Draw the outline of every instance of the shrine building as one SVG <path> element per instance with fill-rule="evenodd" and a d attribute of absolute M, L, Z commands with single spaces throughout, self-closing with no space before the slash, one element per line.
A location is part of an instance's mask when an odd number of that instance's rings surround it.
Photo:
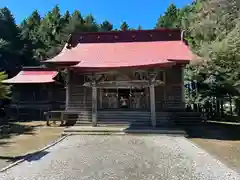
<path fill-rule="evenodd" d="M 184 96 L 184 67 L 193 60 L 194 56 L 184 40 L 182 30 L 174 29 L 159 29 L 157 30 L 119 31 L 107 32 L 75 33 L 70 35 L 68 42 L 62 50 L 56 57 L 44 61 L 45 66 L 53 70 L 35 69 L 24 69 L 16 76 L 3 82 L 18 85 L 20 84 L 23 89 L 32 84 L 44 87 L 43 96 L 49 101 L 49 106 L 42 111 L 60 110 L 67 114 L 77 114 L 76 121 L 77 124 L 88 124 L 94 126 L 103 123 L 122 123 L 126 122 L 155 127 L 170 123 L 168 117 L 170 112 L 177 112 L 184 111 L 185 107 Z M 62 83 L 65 88 L 61 88 L 56 78 L 60 71 L 62 75 L 62 79 L 66 80 Z M 64 101 L 63 107 L 59 105 L 53 109 L 52 101 L 50 100 L 56 97 L 54 102 L 58 101 L 60 102 Z"/>

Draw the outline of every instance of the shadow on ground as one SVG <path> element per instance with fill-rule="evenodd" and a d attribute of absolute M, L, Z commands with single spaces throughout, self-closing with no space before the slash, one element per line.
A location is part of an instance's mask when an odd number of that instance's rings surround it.
<path fill-rule="evenodd" d="M 185 132 L 182 127 L 167 125 L 169 126 L 156 126 L 156 128 L 153 128 L 151 124 L 143 125 L 130 124 L 127 128 L 123 130 L 124 133 L 131 134 L 152 134 L 165 135 L 180 136 L 185 136 Z"/>
<path fill-rule="evenodd" d="M 188 126 L 186 125 L 182 126 L 178 125 L 167 127 L 158 127 L 154 129 L 152 129 L 151 125 L 147 126 L 141 126 L 131 125 L 125 130 L 127 134 L 127 132 L 135 129 L 140 130 L 142 129 L 147 130 L 160 130 L 152 133 L 156 134 L 160 134 L 177 135 L 183 135 L 184 131 L 184 135 L 188 138 L 198 138 L 205 139 L 226 140 L 231 140 L 233 141 L 240 140 L 240 125 L 238 124 L 232 124 L 213 122 L 207 122 L 203 123 L 200 123 L 194 125 Z"/>
<path fill-rule="evenodd" d="M 12 144 L 12 142 L 2 141 L 0 141 L 0 146 L 4 146 L 7 145 Z"/>
<path fill-rule="evenodd" d="M 184 129 L 186 132 L 188 138 L 198 138 L 207 139 L 226 140 L 240 140 L 240 125 L 234 124 L 225 124 L 210 122 L 206 122 L 208 123 L 205 123 L 193 126 L 185 127 L 184 128 Z"/>
<path fill-rule="evenodd" d="M 9 144 L 12 143 L 7 140 L 11 138 L 11 137 L 16 136 L 23 134 L 28 135 L 33 135 L 36 133 L 35 131 L 37 127 L 42 126 L 40 125 L 36 125 L 32 126 L 20 124 L 12 122 L 1 126 L 0 127 L 0 146 L 4 146 Z M 49 152 L 43 151 L 39 153 L 34 153 L 23 156 L 10 157 L 8 156 L 1 156 L 0 154 L 0 160 L 3 160 L 9 163 L 11 163 L 21 159 L 24 159 L 30 161 L 35 161 L 40 159 L 48 153 Z"/>
<path fill-rule="evenodd" d="M 25 160 L 29 162 L 33 161 L 37 161 L 41 159 L 43 157 L 49 153 L 48 151 L 42 151 L 40 152 L 36 152 L 28 154 L 24 156 L 9 157 L 7 156 L 0 156 L 0 160 L 4 160 L 9 163 L 12 163 L 18 160 L 24 159 Z"/>
<path fill-rule="evenodd" d="M 39 126 L 30 126 L 19 124 L 13 123 L 10 123 L 6 124 L 0 127 L 0 139 L 5 139 L 13 137 L 11 136 L 16 136 L 21 134 L 25 134 L 32 135 L 36 133 L 34 131 L 35 129 L 37 127 Z"/>

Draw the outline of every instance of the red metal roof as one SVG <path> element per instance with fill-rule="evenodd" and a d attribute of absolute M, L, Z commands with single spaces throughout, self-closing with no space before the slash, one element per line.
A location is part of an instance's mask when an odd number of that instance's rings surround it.
<path fill-rule="evenodd" d="M 52 59 L 44 61 L 50 63 L 55 63 L 73 65 L 72 68 L 89 68 L 87 69 L 96 68 L 106 68 L 129 67 L 164 65 L 170 65 L 174 63 L 186 63 L 195 58 L 186 44 L 182 41 L 183 37 L 181 30 L 177 29 L 157 29 L 158 30 L 123 31 L 119 31 L 87 33 L 75 33 L 71 35 L 66 45 L 63 49 L 61 53 Z"/>
<path fill-rule="evenodd" d="M 182 41 L 151 41 L 149 42 L 129 42 L 107 43 L 85 43 L 79 44 L 75 47 L 71 49 L 66 49 L 53 59 L 46 61 L 49 62 L 59 62 L 57 63 L 66 62 L 79 62 L 78 64 L 72 67 L 95 68 L 104 68 L 127 67 L 142 66 L 164 64 L 169 64 L 174 63 L 170 61 L 181 62 L 188 62 L 193 59 L 193 55 L 187 45 Z"/>
<path fill-rule="evenodd" d="M 56 71 L 36 71 L 28 71 L 22 70 L 24 71 L 21 71 L 14 77 L 10 79 L 4 80 L 3 83 L 15 84 L 19 83 L 51 83 L 55 81 L 53 78 L 57 76 L 56 75 L 59 73 Z"/>

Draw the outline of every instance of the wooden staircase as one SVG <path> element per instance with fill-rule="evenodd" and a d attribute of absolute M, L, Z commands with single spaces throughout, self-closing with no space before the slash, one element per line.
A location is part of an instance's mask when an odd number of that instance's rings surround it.
<path fill-rule="evenodd" d="M 84 126 L 91 126 L 92 124 L 92 111 L 89 110 L 87 111 L 88 110 L 79 112 L 77 120 L 75 125 Z"/>
<path fill-rule="evenodd" d="M 119 126 L 123 125 L 134 126 L 150 126 L 151 124 L 151 120 L 150 122 L 151 116 L 150 112 L 142 111 L 99 111 L 98 114 L 98 123 L 101 127 L 101 125 L 112 126 Z"/>
<path fill-rule="evenodd" d="M 97 125 L 100 126 L 129 126 L 146 127 L 150 127 L 152 126 L 151 121 L 151 114 L 150 112 L 142 111 L 98 111 L 97 121 Z M 182 111 L 184 112 L 156 112 L 156 123 L 157 127 L 161 127 L 182 126 L 197 125 L 201 123 L 202 122 L 201 113 L 191 112 L 186 112 Z M 90 111 L 81 111 L 83 112 L 79 112 L 75 125 L 84 126 L 92 126 L 92 112 Z"/>
<path fill-rule="evenodd" d="M 98 120 L 97 122 L 98 126 L 133 126 L 131 125 L 138 126 L 150 126 L 151 124 L 151 120 L 150 122 L 151 117 L 150 116 L 150 112 L 132 111 L 98 111 L 98 117 L 97 115 Z M 83 113 L 79 113 L 79 116 L 77 121 L 76 124 L 77 125 L 83 126 L 92 125 L 92 119 L 91 121 L 92 116 L 91 112 L 87 112 Z"/>

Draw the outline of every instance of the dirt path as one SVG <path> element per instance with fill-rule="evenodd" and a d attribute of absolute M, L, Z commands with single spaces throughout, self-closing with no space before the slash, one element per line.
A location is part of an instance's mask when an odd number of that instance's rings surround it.
<path fill-rule="evenodd" d="M 64 128 L 62 127 L 48 127 L 44 126 L 46 122 L 39 121 L 35 121 L 37 122 L 18 123 L 14 123 L 9 125 L 9 127 L 5 127 L 5 129 L 1 129 L 0 140 L 0 169 L 13 162 L 25 155 L 27 153 L 35 151 L 44 147 L 50 143 L 54 141 L 60 137 L 62 132 Z"/>
<path fill-rule="evenodd" d="M 227 123 L 218 123 L 216 122 L 212 123 L 212 122 L 200 127 L 195 127 L 187 131 L 189 135 L 189 139 L 212 155 L 220 160 L 231 168 L 239 172 L 240 174 L 240 126 L 239 124 Z"/>

